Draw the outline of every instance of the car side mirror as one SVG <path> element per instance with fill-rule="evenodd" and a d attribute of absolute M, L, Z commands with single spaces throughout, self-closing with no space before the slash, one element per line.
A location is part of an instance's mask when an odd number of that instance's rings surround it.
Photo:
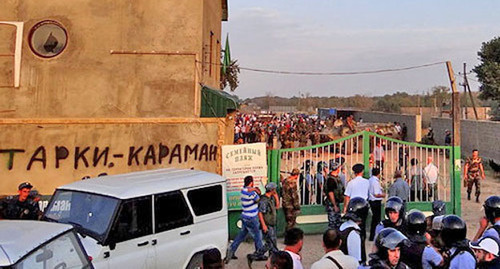
<path fill-rule="evenodd" d="M 109 246 L 110 250 L 114 250 L 116 247 L 116 243 L 112 241 L 110 243 L 109 241 Z"/>

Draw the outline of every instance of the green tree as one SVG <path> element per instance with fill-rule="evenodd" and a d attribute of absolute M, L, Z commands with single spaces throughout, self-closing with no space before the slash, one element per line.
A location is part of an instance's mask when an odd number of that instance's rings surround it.
<path fill-rule="evenodd" d="M 499 103 L 495 101 L 491 105 L 491 110 L 489 114 L 490 114 L 491 118 L 491 120 L 496 121 L 500 121 L 500 107 Z"/>
<path fill-rule="evenodd" d="M 491 40 L 483 43 L 481 48 L 478 53 L 479 59 L 482 62 L 473 69 L 476 74 L 481 85 L 479 98 L 485 100 L 489 99 L 497 101 L 500 101 L 500 37 L 496 37 Z"/>
<path fill-rule="evenodd" d="M 449 87 L 443 86 L 434 86 L 431 90 L 431 98 L 435 99 L 436 101 L 437 106 L 442 106 L 443 104 L 447 104 L 451 102 L 451 93 Z"/>
<path fill-rule="evenodd" d="M 390 112 L 400 113 L 401 112 L 401 108 L 399 104 L 391 100 L 389 100 L 386 98 L 382 98 L 378 99 L 372 108 L 373 111 Z"/>

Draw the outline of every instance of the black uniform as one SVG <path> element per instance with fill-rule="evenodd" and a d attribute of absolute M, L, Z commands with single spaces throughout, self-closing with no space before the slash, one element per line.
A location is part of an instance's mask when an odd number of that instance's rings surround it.
<path fill-rule="evenodd" d="M 38 203 L 30 199 L 27 199 L 23 202 L 19 201 L 19 196 L 18 195 L 14 196 L 11 196 L 4 199 L 1 204 L 0 209 L 2 218 L 7 219 L 13 219 L 34 220 L 38 220 L 41 213 L 39 208 Z"/>

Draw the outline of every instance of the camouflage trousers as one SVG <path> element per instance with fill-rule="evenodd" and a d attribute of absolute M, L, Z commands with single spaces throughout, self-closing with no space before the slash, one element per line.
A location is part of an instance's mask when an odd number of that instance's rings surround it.
<path fill-rule="evenodd" d="M 326 208 L 327 213 L 328 217 L 328 228 L 335 229 L 339 229 L 342 223 L 341 219 L 341 215 L 340 212 L 335 212 L 333 206 L 334 205 L 327 205 Z"/>
<path fill-rule="evenodd" d="M 286 230 L 288 230 L 295 227 L 296 223 L 297 213 L 297 211 L 292 208 L 285 208 L 285 207 L 283 208 L 285 215 L 286 223 Z"/>
<path fill-rule="evenodd" d="M 475 174 L 470 174 L 468 175 L 467 184 L 467 192 L 470 193 L 472 192 L 473 185 L 475 185 L 475 195 L 477 198 L 480 194 L 480 182 L 481 178 L 479 174 L 479 173 Z"/>

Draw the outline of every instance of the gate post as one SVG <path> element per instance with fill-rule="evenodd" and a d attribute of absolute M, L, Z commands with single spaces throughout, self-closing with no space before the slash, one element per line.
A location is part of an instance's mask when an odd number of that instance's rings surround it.
<path fill-rule="evenodd" d="M 453 155 L 452 164 L 453 170 L 452 174 L 453 178 L 452 183 L 453 185 L 451 189 L 453 192 L 453 200 L 454 214 L 460 216 L 461 216 L 461 151 L 460 146 L 453 146 Z"/>
<path fill-rule="evenodd" d="M 268 165 L 270 166 L 268 167 L 269 173 L 269 177 L 268 181 L 272 182 L 279 183 L 279 173 L 280 169 L 279 164 L 279 158 L 280 158 L 279 154 L 279 150 L 273 149 L 268 151 L 270 156 L 269 157 L 269 161 Z"/>
<path fill-rule="evenodd" d="M 369 132 L 365 131 L 364 130 L 362 134 L 363 148 L 363 163 L 365 168 L 364 169 L 364 176 L 365 178 L 369 178 L 370 172 L 369 162 L 370 154 L 370 136 Z"/>
<path fill-rule="evenodd" d="M 452 91 L 452 108 L 453 122 L 452 126 L 453 134 L 452 139 L 453 137 L 453 164 L 452 162 L 453 169 L 453 173 L 452 175 L 453 179 L 453 183 L 452 190 L 454 194 L 453 201 L 455 214 L 461 216 L 461 162 L 460 164 L 461 157 L 460 146 L 461 142 L 460 133 L 461 130 L 460 125 L 461 116 L 460 103 L 459 93 L 456 87 L 455 75 L 454 74 L 451 62 L 447 60 L 446 64 L 448 72 L 451 87 Z"/>

